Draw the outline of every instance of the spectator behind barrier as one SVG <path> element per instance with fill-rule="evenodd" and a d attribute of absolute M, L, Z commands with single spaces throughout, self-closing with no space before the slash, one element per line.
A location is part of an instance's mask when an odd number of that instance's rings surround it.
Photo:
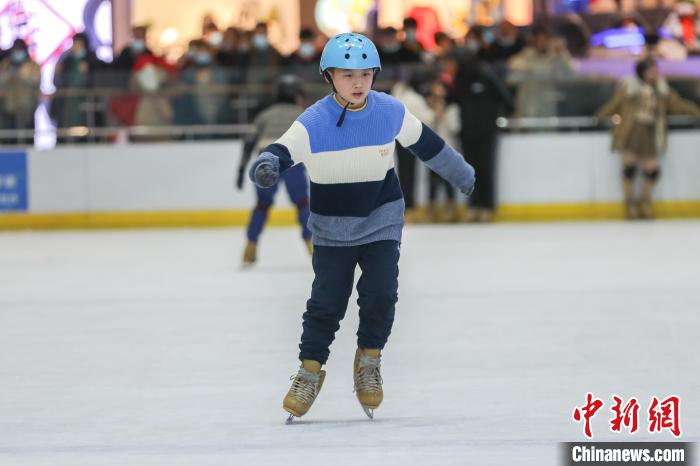
<path fill-rule="evenodd" d="M 280 67 L 283 62 L 283 57 L 272 45 L 269 41 L 267 24 L 263 23 L 258 23 L 253 32 L 250 43 L 251 45 L 248 66 L 247 82 L 255 84 L 268 84 L 273 82 L 279 74 Z"/>
<path fill-rule="evenodd" d="M 567 50 L 565 41 L 560 38 L 553 38 L 546 28 L 539 26 L 534 28 L 530 40 L 530 44 L 520 53 L 512 57 L 509 63 L 510 78 L 519 81 L 516 107 L 523 117 L 542 117 L 555 116 L 557 111 L 558 93 L 556 88 L 551 81 L 572 77 L 574 73 L 573 62 L 571 57 Z"/>
<path fill-rule="evenodd" d="M 413 18 L 408 17 L 403 20 L 403 25 L 404 39 L 401 44 L 403 48 L 412 51 L 420 57 L 425 51 L 424 47 L 418 40 L 417 34 L 418 30 L 418 22 Z"/>
<path fill-rule="evenodd" d="M 122 85 L 126 86 L 130 78 L 130 74 L 133 69 L 135 64 L 139 58 L 145 55 L 153 56 L 152 52 L 147 46 L 147 34 L 148 30 L 147 26 L 136 26 L 132 28 L 133 38 L 129 45 L 127 45 L 112 63 L 112 68 L 120 74 L 120 81 Z"/>
<path fill-rule="evenodd" d="M 459 107 L 454 103 L 449 103 L 447 88 L 440 80 L 436 79 L 427 84 L 428 92 L 425 100 L 433 114 L 432 120 L 425 123 L 451 146 L 461 152 L 458 138 L 461 126 Z M 429 197 L 428 214 L 431 222 L 455 222 L 459 220 L 459 214 L 455 202 L 455 192 L 451 185 L 434 171 L 429 170 Z M 440 189 L 444 190 L 445 202 L 438 204 L 438 196 Z"/>
<path fill-rule="evenodd" d="M 216 60 L 219 65 L 228 71 L 228 69 L 233 67 L 238 64 L 237 61 L 237 49 L 240 35 L 240 31 L 234 27 L 229 27 L 224 31 L 221 44 L 216 53 Z"/>
<path fill-rule="evenodd" d="M 503 61 L 507 60 L 521 52 L 525 45 L 525 40 L 514 25 L 511 22 L 503 20 L 499 25 L 495 35 L 493 43 L 488 46 L 482 56 L 487 59 L 497 61 Z"/>
<path fill-rule="evenodd" d="M 70 91 L 88 91 L 94 87 L 95 74 L 104 67 L 104 63 L 99 60 L 94 52 L 89 46 L 88 36 L 83 33 L 73 35 L 73 42 L 69 50 L 63 53 L 57 63 L 54 76 L 54 83 L 58 95 L 53 98 L 51 103 L 50 114 L 58 128 L 67 128 L 81 126 L 98 127 L 103 121 L 101 112 L 97 112 L 97 100 L 87 95 L 60 95 Z M 57 143 L 70 143 L 87 142 L 87 137 L 58 137 Z"/>
<path fill-rule="evenodd" d="M 222 123 L 222 114 L 228 101 L 223 93 L 209 92 L 213 87 L 225 85 L 226 81 L 224 72 L 214 59 L 211 47 L 205 41 L 199 40 L 193 43 L 194 50 L 193 65 L 182 71 L 180 75 L 180 81 L 192 89 L 192 91 L 178 97 L 176 123 L 180 125 L 214 125 Z"/>
<path fill-rule="evenodd" d="M 420 63 L 421 58 L 419 54 L 403 45 L 398 38 L 398 32 L 393 26 L 378 30 L 377 37 L 377 46 L 382 64 L 382 75 L 383 79 L 392 80 L 400 80 L 405 78 L 410 72 L 411 66 Z"/>
<path fill-rule="evenodd" d="M 433 120 L 434 114 L 425 100 L 430 82 L 434 79 L 435 73 L 426 69 L 415 70 L 409 83 L 398 81 L 391 90 L 391 94 L 398 100 L 404 104 L 407 110 L 417 117 L 422 122 L 428 124 Z M 403 192 L 405 205 L 405 218 L 408 223 L 424 221 L 416 207 L 415 192 L 416 158 L 414 154 L 396 141 L 396 152 L 398 165 L 397 170 L 400 185 Z"/>
<path fill-rule="evenodd" d="M 318 63 L 320 59 L 320 51 L 317 46 L 316 41 L 316 36 L 312 29 L 302 29 L 299 36 L 300 42 L 300 47 L 289 56 L 287 67 L 287 72 L 296 75 L 304 82 L 311 83 L 316 82 L 321 83 L 323 82 L 319 72 Z"/>
<path fill-rule="evenodd" d="M 685 46 L 689 54 L 700 54 L 700 15 L 696 2 L 692 1 L 680 1 L 675 6 L 673 10 L 666 19 L 663 26 L 677 41 Z"/>
<path fill-rule="evenodd" d="M 4 95 L 0 95 L 0 129 L 21 129 L 34 130 L 34 115 L 39 98 L 40 70 L 39 65 L 32 60 L 26 43 L 21 39 L 16 39 L 0 65 L 0 90 Z M 33 144 L 33 136 L 27 137 L 0 139 L 1 144 L 24 144 L 29 145 Z"/>
<path fill-rule="evenodd" d="M 497 206 L 496 193 L 496 154 L 498 129 L 496 123 L 497 118 L 502 115 L 510 115 L 514 110 L 512 98 L 504 83 L 475 54 L 461 56 L 455 83 L 454 97 L 460 108 L 461 131 L 460 136 L 462 151 L 466 159 L 477 171 L 479 179 L 474 192 L 469 198 L 469 221 L 491 221 Z"/>
<path fill-rule="evenodd" d="M 133 124 L 140 126 L 160 126 L 171 125 L 173 120 L 173 108 L 170 97 L 162 92 L 172 85 L 176 75 L 176 70 L 173 66 L 169 65 L 162 59 L 152 55 L 144 54 L 135 62 L 130 82 L 130 89 L 138 93 Z M 148 136 L 138 136 L 139 141 L 159 139 Z"/>

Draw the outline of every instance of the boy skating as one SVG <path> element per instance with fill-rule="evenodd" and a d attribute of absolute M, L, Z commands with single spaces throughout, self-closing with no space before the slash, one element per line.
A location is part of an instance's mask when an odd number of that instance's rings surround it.
<path fill-rule="evenodd" d="M 326 45 L 321 58 L 320 71 L 333 88 L 333 93 L 308 108 L 281 138 L 266 148 L 251 167 L 250 176 L 258 186 L 269 187 L 276 183 L 281 173 L 298 163 L 304 163 L 311 179 L 309 227 L 312 233 L 314 281 L 304 316 L 299 358 L 302 364 L 282 405 L 291 418 L 305 415 L 321 389 L 325 376 L 322 366 L 327 361 L 330 345 L 345 313 L 353 285 L 355 268 L 359 265 L 362 273 L 357 285 L 360 320 L 353 374 L 356 396 L 370 418 L 383 399 L 380 367 L 381 353 L 391 332 L 398 289 L 398 266 L 404 209 L 403 197 L 394 168 L 394 149 L 396 140 L 462 192 L 470 194 L 475 182 L 474 171 L 457 152 L 409 112 L 394 97 L 370 90 L 381 65 L 376 48 L 367 37 L 353 32 L 335 35 Z"/>

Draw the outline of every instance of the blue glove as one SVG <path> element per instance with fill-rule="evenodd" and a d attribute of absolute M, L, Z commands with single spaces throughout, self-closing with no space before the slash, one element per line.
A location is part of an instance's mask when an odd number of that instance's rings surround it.
<path fill-rule="evenodd" d="M 475 178 L 471 178 L 471 184 L 460 187 L 460 191 L 466 195 L 467 197 L 471 195 L 473 193 L 475 186 Z"/>
<path fill-rule="evenodd" d="M 279 178 L 279 158 L 270 152 L 263 152 L 250 168 L 249 175 L 250 179 L 259 187 L 264 188 L 268 188 L 276 184 Z"/>
<path fill-rule="evenodd" d="M 460 191 L 466 195 L 466 196 L 470 196 L 473 192 L 475 187 L 476 178 L 475 177 L 475 172 L 472 166 L 468 165 L 469 171 L 467 180 L 459 186 Z"/>

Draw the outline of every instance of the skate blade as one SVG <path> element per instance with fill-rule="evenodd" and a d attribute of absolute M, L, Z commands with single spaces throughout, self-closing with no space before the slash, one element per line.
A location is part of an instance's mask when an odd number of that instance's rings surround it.
<path fill-rule="evenodd" d="M 295 415 L 290 413 L 288 417 L 285 422 L 288 425 L 293 423 L 295 416 Z"/>
<path fill-rule="evenodd" d="M 369 419 L 373 419 L 374 415 L 374 409 L 362 406 L 363 409 L 365 413 L 368 417 Z"/>

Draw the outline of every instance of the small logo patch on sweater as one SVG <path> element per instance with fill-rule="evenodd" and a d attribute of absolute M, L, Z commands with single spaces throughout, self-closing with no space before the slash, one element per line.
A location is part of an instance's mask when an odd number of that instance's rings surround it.
<path fill-rule="evenodd" d="M 379 151 L 379 153 L 381 157 L 385 157 L 388 156 L 389 152 L 388 148 L 380 148 Z"/>

